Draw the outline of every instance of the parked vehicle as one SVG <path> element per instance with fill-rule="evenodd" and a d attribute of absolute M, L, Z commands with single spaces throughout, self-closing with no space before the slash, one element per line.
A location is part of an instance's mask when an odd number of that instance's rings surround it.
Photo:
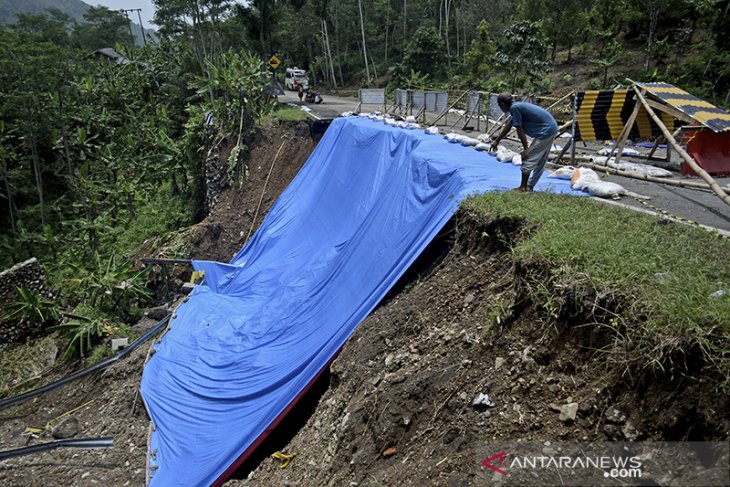
<path fill-rule="evenodd" d="M 301 85 L 304 90 L 308 90 L 308 79 L 305 70 L 295 67 L 291 68 L 287 68 L 285 74 L 285 89 L 295 91 L 299 90 L 297 85 Z"/>
<path fill-rule="evenodd" d="M 323 102 L 323 99 L 320 92 L 316 87 L 312 87 L 306 92 L 305 99 L 306 103 L 312 103 L 319 104 Z"/>

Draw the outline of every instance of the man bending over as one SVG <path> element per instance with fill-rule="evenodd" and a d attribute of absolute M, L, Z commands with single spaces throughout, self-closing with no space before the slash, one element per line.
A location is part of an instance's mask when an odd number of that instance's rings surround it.
<path fill-rule="evenodd" d="M 552 115 L 546 110 L 534 104 L 522 102 L 514 102 L 511 94 L 503 93 L 498 96 L 498 105 L 503 112 L 511 114 L 511 120 L 493 143 L 491 149 L 496 150 L 499 141 L 507 136 L 512 127 L 514 127 L 523 146 L 521 173 L 521 182 L 519 187 L 514 189 L 521 191 L 532 191 L 542 175 L 546 163 L 554 140 L 558 132 L 558 126 Z M 528 149 L 527 135 L 534 139 Z"/>

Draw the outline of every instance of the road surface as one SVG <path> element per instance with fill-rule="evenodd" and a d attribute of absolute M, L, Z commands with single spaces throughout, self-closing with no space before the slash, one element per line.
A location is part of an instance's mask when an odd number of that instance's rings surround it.
<path fill-rule="evenodd" d="M 662 210 L 682 219 L 694 221 L 712 228 L 730 236 L 730 207 L 712 192 L 708 190 L 700 190 L 677 187 L 614 175 L 609 175 L 604 179 L 618 183 L 633 192 L 652 197 L 647 206 L 634 199 L 625 197 L 620 200 L 619 204 L 638 211 L 651 212 L 664 217 L 659 211 Z M 296 92 L 286 91 L 284 95 L 279 97 L 280 103 L 288 103 L 308 108 L 311 116 L 318 119 L 336 117 L 345 112 L 354 111 L 358 103 L 357 98 L 337 97 L 323 93 L 323 103 L 319 105 L 300 103 Z M 594 143 L 584 147 L 580 143 L 576 153 L 595 156 L 597 150 L 606 146 Z M 440 120 L 442 130 L 451 131 L 450 125 L 455 122 L 458 116 L 450 114 L 448 126 Z M 715 179 L 723 188 L 730 188 L 730 177 L 719 177 Z M 507 141 L 506 145 L 513 149 L 517 149 L 517 144 Z M 376 106 L 366 106 L 362 111 L 377 110 Z M 686 180 L 704 182 L 700 177 L 693 177 Z M 640 159 L 625 158 L 625 161 L 646 162 Z M 647 154 L 649 149 L 636 148 L 643 154 Z M 557 139 L 556 144 L 562 144 L 567 139 Z M 477 132 L 470 132 L 469 136 L 476 137 Z M 677 172 L 675 178 L 685 178 Z M 661 148 L 657 155 L 661 156 Z"/>

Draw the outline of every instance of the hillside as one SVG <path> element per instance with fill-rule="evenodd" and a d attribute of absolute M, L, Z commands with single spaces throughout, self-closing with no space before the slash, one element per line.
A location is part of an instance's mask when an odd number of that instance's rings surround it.
<path fill-rule="evenodd" d="M 83 15 L 90 6 L 86 3 L 80 0 L 25 0 L 21 1 L 13 0 L 0 0 L 0 23 L 14 23 L 16 19 L 16 14 L 35 14 L 44 13 L 49 9 L 58 9 L 67 14 L 74 20 L 78 22 L 84 22 Z"/>
<path fill-rule="evenodd" d="M 16 14 L 34 14 L 43 13 L 50 9 L 57 9 L 64 13 L 69 15 L 75 21 L 80 22 L 84 22 L 84 13 L 89 9 L 89 5 L 79 0 L 26 0 L 19 2 L 16 0 L 0 0 L 0 23 L 7 23 L 12 24 L 16 19 Z"/>
<path fill-rule="evenodd" d="M 15 22 L 18 14 L 44 14 L 50 9 L 57 9 L 66 14 L 74 21 L 80 23 L 85 23 L 84 14 L 90 7 L 90 5 L 80 0 L 24 0 L 20 2 L 16 0 L 0 0 L 0 24 L 11 24 Z M 132 20 L 132 30 L 135 40 L 135 45 L 142 45 L 142 27 L 137 23 Z M 149 37 L 155 38 L 156 34 L 154 30 L 148 29 L 144 29 L 145 34 Z"/>

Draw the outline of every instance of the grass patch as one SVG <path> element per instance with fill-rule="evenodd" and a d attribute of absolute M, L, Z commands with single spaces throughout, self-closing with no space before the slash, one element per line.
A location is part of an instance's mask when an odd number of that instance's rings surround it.
<path fill-rule="evenodd" d="M 643 366 L 667 370 L 679 355 L 685 359 L 694 355 L 713 369 L 725 389 L 730 386 L 730 242 L 704 231 L 677 224 L 666 224 L 656 218 L 612 207 L 584 198 L 547 194 L 525 194 L 509 192 L 488 194 L 468 199 L 463 205 L 465 210 L 480 220 L 515 219 L 524 222 L 523 228 L 531 228 L 529 237 L 520 239 L 511 250 L 517 259 L 545 262 L 560 276 L 584 274 L 596 286 L 618 291 L 631 301 L 617 318 L 623 324 L 607 323 L 624 340 L 621 346 L 631 348 L 633 357 L 642 356 Z M 695 368 L 698 364 L 683 364 L 688 368 Z"/>
<path fill-rule="evenodd" d="M 265 117 L 263 121 L 264 125 L 275 121 L 280 122 L 291 122 L 306 121 L 310 119 L 308 115 L 298 107 L 293 107 L 286 105 L 277 105 L 276 109 Z"/>
<path fill-rule="evenodd" d="M 170 196 L 169 185 L 164 185 L 158 192 L 154 193 L 148 201 L 138 209 L 135 216 L 129 219 L 127 224 L 114 227 L 114 232 L 105 237 L 114 241 L 110 244 L 124 254 L 137 251 L 142 243 L 150 237 L 157 236 L 190 224 L 192 219 L 190 208 L 182 196 Z"/>

